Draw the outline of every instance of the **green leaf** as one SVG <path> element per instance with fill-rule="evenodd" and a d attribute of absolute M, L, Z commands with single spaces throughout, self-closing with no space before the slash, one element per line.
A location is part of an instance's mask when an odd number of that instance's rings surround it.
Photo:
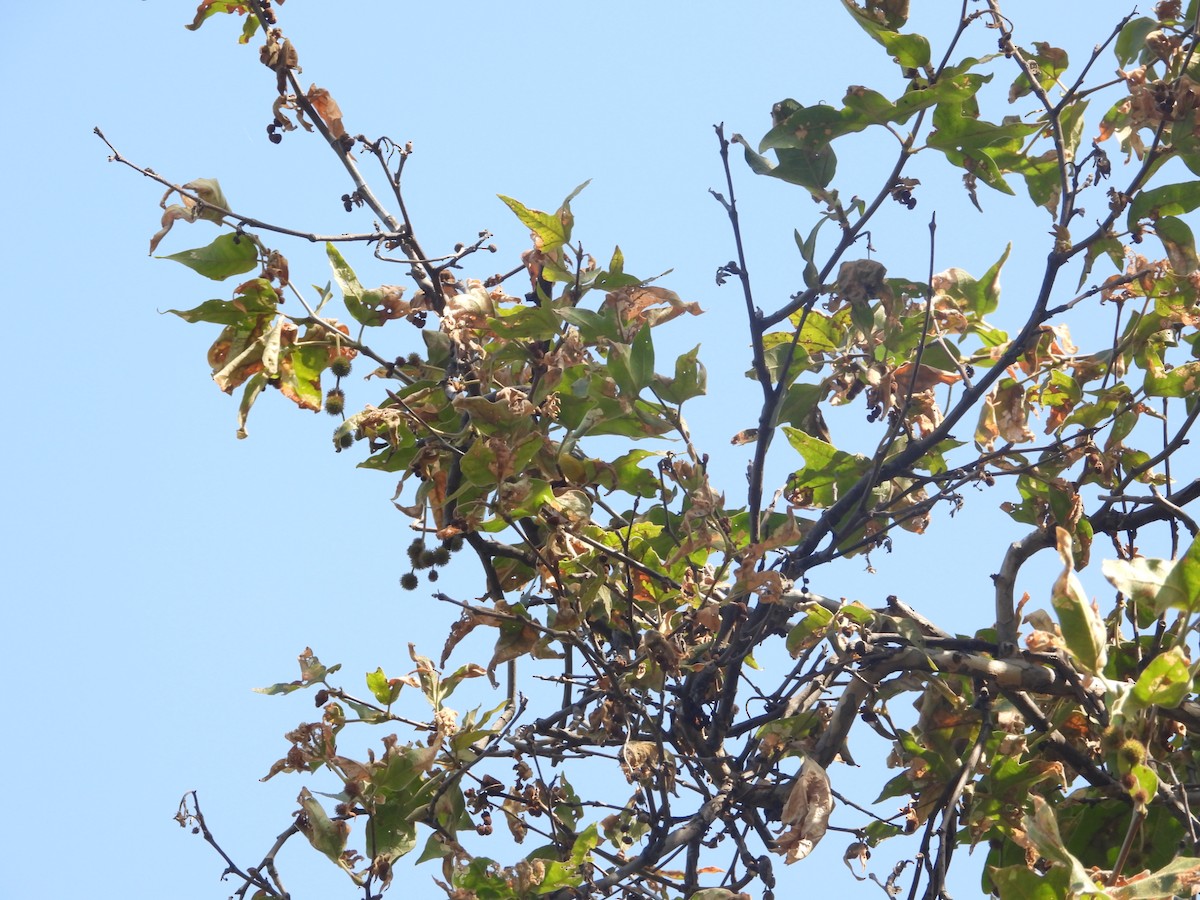
<path fill-rule="evenodd" d="M 419 858 L 415 861 L 418 865 L 425 862 L 436 859 L 443 859 L 450 855 L 453 851 L 444 841 L 439 833 L 434 832 L 429 835 L 424 848 Z"/>
<path fill-rule="evenodd" d="M 205 277 L 218 281 L 253 270 L 258 265 L 258 251 L 254 240 L 243 234 L 227 233 L 219 236 L 207 246 L 183 251 L 160 258 L 176 261 L 192 269 Z"/>
<path fill-rule="evenodd" d="M 1058 78 L 1067 68 L 1069 61 L 1067 52 L 1044 42 L 1033 42 L 1033 52 L 1025 51 L 1025 59 L 1032 64 L 1031 68 L 1037 75 L 1039 86 L 1044 90 L 1049 90 Z M 1010 103 L 1021 97 L 1026 96 L 1032 92 L 1032 85 L 1023 71 L 1012 84 L 1008 98 Z"/>
<path fill-rule="evenodd" d="M 622 395 L 635 398 L 640 391 L 637 380 L 633 373 L 631 363 L 631 349 L 630 345 L 619 343 L 614 343 L 609 346 L 606 367 L 607 371 L 619 389 Z"/>
<path fill-rule="evenodd" d="M 757 151 L 761 153 L 771 150 L 796 149 L 819 150 L 829 145 L 834 138 L 865 127 L 867 123 L 848 122 L 841 109 L 825 104 L 818 104 L 813 106 L 798 106 L 780 123 L 772 128 L 761 140 Z"/>
<path fill-rule="evenodd" d="M 377 308 L 382 300 L 382 294 L 377 290 L 364 290 L 355 273 L 332 242 L 327 242 L 326 249 L 335 280 L 342 291 L 344 304 L 349 314 L 361 324 L 368 326 L 378 326 L 383 324 L 385 320 Z"/>
<path fill-rule="evenodd" d="M 828 388 L 822 384 L 794 383 L 788 387 L 778 412 L 778 421 L 799 428 L 807 433 L 818 437 L 827 436 L 827 429 L 822 430 L 821 425 L 823 418 L 819 406 Z"/>
<path fill-rule="evenodd" d="M 392 683 L 386 676 L 382 668 L 378 667 L 375 671 L 366 674 L 366 683 L 369 689 L 379 703 L 388 706 L 395 702 L 400 693 L 403 683 L 397 679 Z"/>
<path fill-rule="evenodd" d="M 347 868 L 342 858 L 349 832 L 349 827 L 344 821 L 334 821 L 330 819 L 321 805 L 305 787 L 301 790 L 298 800 L 301 806 L 303 814 L 297 817 L 297 827 L 308 839 L 314 848 L 324 854 L 341 867 Z"/>
<path fill-rule="evenodd" d="M 1066 871 L 1068 891 L 1078 894 L 1090 895 L 1098 892 L 1088 870 L 1066 848 L 1059 832 L 1053 809 L 1043 797 L 1034 793 L 1031 797 L 1035 813 L 1024 817 L 1023 824 L 1027 837 L 1040 855 L 1064 867 Z"/>
<path fill-rule="evenodd" d="M 649 450 L 635 449 L 617 458 L 596 473 L 596 483 L 608 490 L 620 490 L 633 496 L 639 496 L 648 498 L 657 496 L 659 491 L 659 481 L 654 473 L 637 464 L 649 457 L 661 457 L 661 453 Z"/>
<path fill-rule="evenodd" d="M 209 17 L 219 13 L 242 15 L 246 13 L 247 5 L 244 0 L 200 0 L 193 21 L 185 26 L 188 30 L 197 31 Z M 258 28 L 260 23 L 255 15 L 247 15 L 238 43 L 248 43 Z"/>
<path fill-rule="evenodd" d="M 1148 35 L 1159 28 L 1159 24 L 1155 19 L 1147 17 L 1140 17 L 1130 21 L 1122 29 L 1114 45 L 1114 52 L 1120 66 L 1127 67 L 1137 59 L 1145 49 L 1145 40 Z"/>
<path fill-rule="evenodd" d="M 801 327 L 798 343 L 809 355 L 837 351 L 845 338 L 846 329 L 845 325 L 814 309 L 806 312 L 801 311 L 790 317 L 791 324 Z"/>
<path fill-rule="evenodd" d="M 1155 798 L 1159 784 L 1158 776 L 1152 769 L 1142 764 L 1133 765 L 1128 773 L 1134 777 L 1134 784 L 1127 786 L 1127 790 L 1134 803 L 1134 808 L 1141 812 L 1145 812 L 1149 802 Z"/>
<path fill-rule="evenodd" d="M 1158 871 L 1121 886 L 1109 889 L 1108 893 L 1112 900 L 1161 900 L 1161 898 L 1184 897 L 1193 893 L 1193 888 L 1200 880 L 1200 858 L 1178 857 Z"/>
<path fill-rule="evenodd" d="M 1144 388 L 1148 395 L 1158 397 L 1193 398 L 1200 390 L 1200 361 L 1190 361 L 1167 371 L 1160 362 L 1145 375 Z"/>
<path fill-rule="evenodd" d="M 978 281 L 961 269 L 951 269 L 942 274 L 939 292 L 958 302 L 963 311 L 979 319 L 994 312 L 998 308 L 1000 293 L 1000 274 L 1011 252 L 1012 246 L 1010 241 L 1000 257 Z"/>
<path fill-rule="evenodd" d="M 301 408 L 318 411 L 322 408 L 323 396 L 321 385 L 321 373 L 329 364 L 329 350 L 325 345 L 293 345 L 286 350 L 280 366 L 280 389 L 290 399 L 297 403 Z"/>
<path fill-rule="evenodd" d="M 301 673 L 300 679 L 289 683 L 278 683 L 266 688 L 255 688 L 254 692 L 270 695 L 285 694 L 323 682 L 327 676 L 336 672 L 342 667 L 339 663 L 326 668 L 308 647 L 298 657 Z"/>
<path fill-rule="evenodd" d="M 1063 868 L 1055 867 L 1043 875 L 1022 864 L 989 869 L 988 875 L 1001 900 L 1060 900 L 1068 894 L 1068 874 Z"/>
<path fill-rule="evenodd" d="M 852 0 L 843 0 L 843 4 L 855 20 L 870 36 L 884 47 L 898 65 L 905 69 L 919 69 L 928 65 L 931 59 L 929 42 L 924 36 L 917 34 L 901 34 L 876 20 L 868 9 L 861 8 Z"/>
<path fill-rule="evenodd" d="M 594 343 L 600 336 L 614 342 L 622 340 L 613 306 L 607 304 L 602 312 L 575 307 L 558 308 L 554 311 L 562 320 L 578 328 L 582 339 L 587 343 Z"/>
<path fill-rule="evenodd" d="M 408 469 L 420 448 L 416 445 L 416 437 L 408 430 L 402 430 L 400 434 L 401 442 L 395 446 L 388 446 L 359 463 L 357 467 L 387 472 L 402 472 Z"/>
<path fill-rule="evenodd" d="M 365 833 L 367 855 L 370 859 L 391 862 L 411 852 L 417 845 L 417 833 L 416 824 L 410 819 L 411 813 L 404 802 L 381 802 L 377 800 L 374 804 L 374 809 L 367 821 Z"/>
<path fill-rule="evenodd" d="M 1186 275 L 1200 268 L 1200 260 L 1198 260 L 1194 237 L 1191 228 L 1182 220 L 1173 216 L 1164 216 L 1155 223 L 1154 230 L 1163 244 L 1172 267 L 1177 275 Z"/>
<path fill-rule="evenodd" d="M 610 275 L 620 275 L 624 274 L 624 257 L 619 245 L 614 247 L 614 251 L 611 257 L 607 270 Z"/>
<path fill-rule="evenodd" d="M 445 677 L 442 681 L 442 700 L 447 699 L 464 680 L 485 675 L 487 671 L 481 666 L 474 663 L 469 663 L 461 666 L 450 675 Z M 505 706 L 507 702 L 497 707 L 497 711 Z"/>
<path fill-rule="evenodd" d="M 1132 230 L 1138 221 L 1145 218 L 1156 219 L 1166 216 L 1178 216 L 1192 211 L 1200 206 L 1200 181 L 1191 181 L 1181 183 L 1171 184 L 1143 191 L 1137 194 L 1130 204 L 1127 216 L 1127 226 Z"/>
<path fill-rule="evenodd" d="M 176 315 L 190 323 L 205 322 L 223 325 L 237 325 L 249 318 L 254 318 L 266 314 L 274 315 L 275 310 L 273 305 L 269 311 L 249 313 L 238 304 L 234 302 L 217 299 L 211 299 L 189 310 L 182 310 L 170 309 L 165 311 Z"/>
<path fill-rule="evenodd" d="M 566 232 L 558 217 L 542 211 L 530 209 L 515 199 L 502 195 L 498 195 L 499 199 L 507 205 L 517 217 L 535 236 L 540 243 L 540 249 L 547 252 L 562 246 L 566 239 Z"/>
<path fill-rule="evenodd" d="M 501 497 L 498 511 L 511 520 L 539 514 L 543 507 L 554 499 L 553 487 L 546 480 L 534 478 L 524 478 L 514 484 L 507 485 Z"/>
<path fill-rule="evenodd" d="M 1180 647 L 1173 647 L 1153 658 L 1140 675 L 1132 690 L 1132 697 L 1142 707 L 1158 706 L 1169 709 L 1177 707 L 1189 694 L 1191 685 L 1188 661 Z"/>
<path fill-rule="evenodd" d="M 1200 536 L 1196 536 L 1183 557 L 1176 562 L 1164 581 L 1155 601 L 1155 605 L 1160 614 L 1170 608 L 1179 609 L 1191 613 L 1200 608 Z"/>
<path fill-rule="evenodd" d="M 1086 100 L 1074 102 L 1067 106 L 1061 118 L 1061 129 L 1063 133 L 1064 147 L 1068 154 L 1068 159 L 1074 159 L 1082 139 L 1085 123 L 1085 114 L 1089 104 Z"/>
<path fill-rule="evenodd" d="M 786 641 L 786 648 L 792 658 L 796 658 L 805 650 L 809 649 L 819 643 L 825 636 L 826 630 L 833 620 L 833 613 L 820 604 L 813 603 L 808 606 L 802 619 L 789 631 Z"/>
<path fill-rule="evenodd" d="M 707 376 L 705 366 L 698 360 L 699 344 L 691 350 L 676 359 L 674 379 L 657 378 L 656 392 L 663 401 L 682 405 L 686 400 L 706 394 Z"/>
<path fill-rule="evenodd" d="M 571 863 L 576 866 L 582 865 L 587 859 L 590 853 L 601 841 L 597 826 L 594 822 L 580 832 L 573 844 L 571 854 Z"/>
<path fill-rule="evenodd" d="M 633 379 L 635 392 L 639 392 L 650 384 L 654 375 L 654 350 L 649 325 L 644 325 L 635 337 L 630 349 L 629 362 L 630 373 Z"/>
<path fill-rule="evenodd" d="M 790 481 L 790 487 L 798 496 L 798 506 L 814 508 L 825 508 L 832 505 L 870 469 L 870 459 L 861 455 L 847 453 L 797 428 L 783 426 L 789 443 L 804 457 L 805 467 L 793 475 Z"/>
<path fill-rule="evenodd" d="M 574 867 L 556 860 L 552 860 L 545 866 L 545 875 L 542 881 L 538 886 L 536 891 L 538 895 L 550 893 L 560 889 L 578 886 L 582 883 L 582 876 L 575 871 Z"/>
<path fill-rule="evenodd" d="M 829 217 L 821 217 L 810 232 L 807 238 L 802 239 L 798 230 L 794 230 L 794 238 L 801 255 L 805 262 L 805 267 L 803 276 L 806 288 L 815 288 L 819 286 L 819 271 L 815 263 L 816 249 L 816 241 L 819 230 L 825 222 L 829 221 Z"/>
<path fill-rule="evenodd" d="M 1065 567 L 1052 586 L 1052 601 L 1068 651 L 1077 664 L 1083 671 L 1093 674 L 1101 673 L 1106 659 L 1106 634 L 1103 622 L 1089 600 L 1080 581 L 1074 572 L 1071 535 L 1061 527 L 1056 530 L 1058 551 Z"/>
<path fill-rule="evenodd" d="M 557 213 L 553 214 L 531 209 L 514 199 L 503 195 L 498 195 L 500 200 L 506 204 L 523 224 L 532 232 L 538 249 L 550 255 L 570 240 L 573 223 L 573 217 L 570 210 L 570 203 L 591 181 L 586 181 L 574 189 L 564 202 Z"/>
<path fill-rule="evenodd" d="M 1129 600 L 1139 604 L 1145 604 L 1154 602 L 1174 565 L 1174 561 L 1137 557 L 1131 560 L 1103 560 L 1102 565 L 1102 573 L 1109 582 Z"/>
<path fill-rule="evenodd" d="M 559 333 L 561 326 L 561 319 L 553 309 L 546 307 L 519 306 L 497 309 L 496 315 L 488 317 L 488 325 L 499 334 L 503 334 L 507 338 L 520 338 L 536 340 L 549 340 Z"/>
<path fill-rule="evenodd" d="M 757 174 L 773 177 L 819 192 L 830 184 L 836 171 L 837 158 L 829 144 L 804 149 L 776 150 L 777 165 L 753 150 L 740 135 L 734 135 L 732 141 L 743 145 L 745 159 L 751 170 Z"/>

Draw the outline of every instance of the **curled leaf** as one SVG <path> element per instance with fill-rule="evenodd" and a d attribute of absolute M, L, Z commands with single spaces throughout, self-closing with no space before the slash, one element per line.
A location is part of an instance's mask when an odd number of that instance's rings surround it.
<path fill-rule="evenodd" d="M 1106 659 L 1106 636 L 1103 622 L 1095 606 L 1089 601 L 1082 585 L 1074 571 L 1071 534 L 1059 526 L 1056 530 L 1058 552 L 1065 568 L 1055 581 L 1052 590 L 1052 604 L 1056 612 L 1067 649 L 1074 661 L 1085 672 L 1096 674 L 1103 669 Z"/>
<path fill-rule="evenodd" d="M 781 820 L 786 829 L 775 842 L 775 851 L 784 855 L 787 864 L 803 859 L 810 853 L 826 833 L 829 816 L 834 807 L 829 779 L 825 769 L 812 759 L 806 759 L 793 784 L 782 811 Z"/>
<path fill-rule="evenodd" d="M 149 253 L 153 254 L 161 241 L 171 229 L 175 221 L 182 220 L 190 223 L 202 219 L 215 222 L 222 222 L 227 206 L 227 202 L 216 179 L 197 179 L 183 185 L 183 189 L 191 194 L 180 193 L 181 204 L 167 205 L 167 199 L 176 191 L 173 187 L 167 191 L 160 202 L 160 207 L 164 209 L 160 230 L 151 237 Z"/>
<path fill-rule="evenodd" d="M 342 122 L 342 113 L 336 101 L 332 97 L 327 89 L 319 88 L 314 84 L 309 89 L 306 95 L 309 102 L 326 125 L 333 139 L 340 139 L 347 134 Z"/>
<path fill-rule="evenodd" d="M 296 827 L 309 840 L 313 847 L 327 856 L 335 863 L 346 869 L 342 856 L 349 833 L 349 825 L 344 821 L 330 819 L 321 805 L 306 788 L 302 788 L 298 800 L 301 806 L 301 811 L 296 818 Z"/>

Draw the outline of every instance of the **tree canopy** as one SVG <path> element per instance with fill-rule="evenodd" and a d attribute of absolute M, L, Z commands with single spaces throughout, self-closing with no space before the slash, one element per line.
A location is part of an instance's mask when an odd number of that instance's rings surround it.
<path fill-rule="evenodd" d="M 414 148 L 401 137 L 369 137 L 339 109 L 332 73 L 309 70 L 270 0 L 204 0 L 188 28 L 236 25 L 241 43 L 260 43 L 265 137 L 286 152 L 300 136 L 323 142 L 347 178 L 342 208 L 372 222 L 358 233 L 314 233 L 264 219 L 224 193 L 217 178 L 173 179 L 109 146 L 112 159 L 160 183 L 166 192 L 149 249 L 220 285 L 221 296 L 171 313 L 207 330 L 207 362 L 218 389 L 236 396 L 239 439 L 257 402 L 280 401 L 334 417 L 331 451 L 389 477 L 410 531 L 395 561 L 400 586 L 456 611 L 443 645 L 380 661 L 362 683 L 303 649 L 298 677 L 260 690 L 309 696 L 317 714 L 289 732 L 266 778 L 302 776 L 304 784 L 259 858 L 236 859 L 189 792 L 176 817 L 219 851 L 238 898 L 302 898 L 275 858 L 286 844 L 306 842 L 346 874 L 349 894 L 378 898 L 412 860 L 453 900 L 610 897 L 718 900 L 773 895 L 782 865 L 806 866 L 819 843 L 836 843 L 850 888 L 896 896 L 944 897 L 951 865 L 973 847 L 987 855 L 982 890 L 1004 897 L 1189 897 L 1200 880 L 1195 680 L 1200 586 L 1196 466 L 1186 449 L 1200 409 L 1200 265 L 1189 217 L 1200 205 L 1200 75 L 1196 0 L 1096 22 L 1095 51 L 1078 60 L 1050 41 L 1018 41 L 1000 0 L 949 5 L 940 43 L 908 29 L 908 0 L 842 0 L 864 41 L 895 64 L 887 84 L 846 86 L 837 102 L 777 101 L 757 139 L 715 125 L 713 199 L 729 222 L 729 260 L 716 262 L 714 292 L 744 308 L 744 333 L 717 354 L 662 352 L 672 329 L 706 340 L 701 303 L 672 289 L 670 275 L 627 272 L 622 249 L 589 245 L 571 209 L 585 182 L 563 200 L 499 197 L 531 239 L 507 258 L 486 231 L 450 247 L 427 247 L 401 184 Z M 973 634 L 954 633 L 885 587 L 875 601 L 826 596 L 812 582 L 835 561 L 921 551 L 970 503 L 996 504 L 1024 533 L 1015 543 L 975 535 L 978 563 L 991 577 Z M 981 212 L 976 229 L 990 238 L 988 197 L 1018 195 L 1043 212 L 1046 232 L 1011 236 L 1043 247 L 1040 287 L 1001 325 L 1001 276 L 1013 244 L 975 274 L 939 258 L 937 214 L 921 202 L 932 178 L 952 181 Z M 755 175 L 773 179 L 795 215 L 795 293 L 764 296 L 745 239 L 737 186 Z M 751 455 L 744 482 L 715 483 L 710 463 L 730 448 L 696 442 L 684 414 L 713 378 L 745 377 L 757 387 L 758 406 L 729 438 Z M 862 136 L 893 165 L 878 185 L 838 170 L 837 150 Z M 929 253 L 891 255 L 881 209 L 903 208 Z M 1021 569 L 1039 551 L 1057 555 L 1057 572 L 1038 597 L 1016 592 Z M 474 569 L 478 590 L 460 597 L 434 588 L 445 566 Z M 357 273 L 372 258 L 397 265 L 396 284 L 366 284 Z M 202 219 L 221 229 L 207 245 L 167 253 Z M 324 257 L 285 258 L 276 245 L 291 237 L 322 245 Z"/>

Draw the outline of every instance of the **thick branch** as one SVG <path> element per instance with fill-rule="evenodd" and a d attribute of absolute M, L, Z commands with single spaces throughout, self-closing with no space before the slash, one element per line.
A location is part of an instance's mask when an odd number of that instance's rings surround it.
<path fill-rule="evenodd" d="M 1015 583 L 1018 572 L 1025 562 L 1039 551 L 1055 544 L 1048 530 L 1037 529 L 1010 545 L 1005 555 L 1000 571 L 993 578 L 995 589 L 995 607 L 997 639 L 1000 644 L 1013 644 L 1017 643 L 1018 629 L 1015 610 Z"/>

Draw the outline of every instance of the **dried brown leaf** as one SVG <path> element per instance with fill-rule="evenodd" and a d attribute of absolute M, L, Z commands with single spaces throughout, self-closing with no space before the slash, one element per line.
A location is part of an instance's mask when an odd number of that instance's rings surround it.
<path fill-rule="evenodd" d="M 789 864 L 807 857 L 826 833 L 829 817 L 834 807 L 829 779 L 825 769 L 812 759 L 806 759 L 792 786 L 781 815 L 781 820 L 786 829 L 775 842 L 775 851 L 785 855 L 785 862 Z"/>
<path fill-rule="evenodd" d="M 333 139 L 340 139 L 347 134 L 342 122 L 342 113 L 337 103 L 327 89 L 317 87 L 314 83 L 308 90 L 306 98 L 326 125 Z"/>

